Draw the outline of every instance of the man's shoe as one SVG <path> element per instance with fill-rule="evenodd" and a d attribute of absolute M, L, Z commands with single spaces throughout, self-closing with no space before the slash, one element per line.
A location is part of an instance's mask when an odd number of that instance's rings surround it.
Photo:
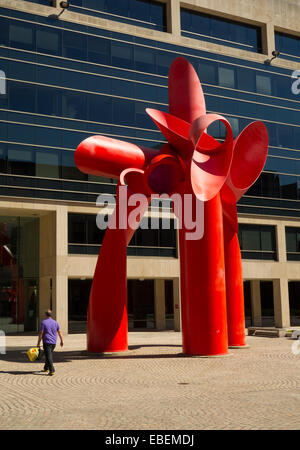
<path fill-rule="evenodd" d="M 49 372 L 48 376 L 53 376 L 55 373 L 56 372 Z"/>
<path fill-rule="evenodd" d="M 42 369 L 41 372 L 49 372 L 49 369 Z"/>

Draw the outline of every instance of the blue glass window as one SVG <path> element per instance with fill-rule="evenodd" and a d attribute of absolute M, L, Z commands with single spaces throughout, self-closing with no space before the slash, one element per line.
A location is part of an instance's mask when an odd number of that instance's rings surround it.
<path fill-rule="evenodd" d="M 37 89 L 37 112 L 40 114 L 59 116 L 61 115 L 61 109 L 60 92 L 56 89 L 38 86 Z"/>
<path fill-rule="evenodd" d="M 44 149 L 45 150 L 36 151 L 36 176 L 38 177 L 55 178 L 59 178 L 60 160 L 60 153 L 56 150 L 51 150 L 51 151 Z"/>
<path fill-rule="evenodd" d="M 115 99 L 113 99 L 113 123 L 121 124 L 126 125 L 132 125 L 134 118 L 135 109 L 134 108 L 134 102 L 129 100 Z"/>
<path fill-rule="evenodd" d="M 12 21 L 9 26 L 9 41 L 11 46 L 14 47 L 21 48 L 27 50 L 35 50 L 35 38 L 34 25 L 22 22 Z"/>
<path fill-rule="evenodd" d="M 275 31 L 275 36 L 276 50 L 280 51 L 280 56 L 286 58 L 291 59 L 300 60 L 300 37 L 287 34 Z"/>
<path fill-rule="evenodd" d="M 97 122 L 101 122 L 112 123 L 112 99 L 109 97 L 94 95 L 88 95 L 88 116 L 89 120 Z"/>
<path fill-rule="evenodd" d="M 86 119 L 86 97 L 80 93 L 76 93 L 75 91 L 64 91 L 62 95 L 62 115 L 65 117 L 80 119 Z"/>
<path fill-rule="evenodd" d="M 153 0 L 72 0 L 70 10 L 76 12 L 105 18 L 109 20 L 112 20 L 161 31 L 166 31 L 166 4 Z"/>
<path fill-rule="evenodd" d="M 212 42 L 223 45 L 233 46 L 244 50 L 262 53 L 262 35 L 261 28 L 256 26 L 230 20 L 210 15 L 181 8 L 181 25 L 182 35 L 189 37 Z"/>
<path fill-rule="evenodd" d="M 54 30 L 47 27 L 42 27 L 38 26 L 36 32 L 36 48 L 37 52 L 45 53 L 55 55 L 61 55 L 61 32 L 58 30 Z"/>
<path fill-rule="evenodd" d="M 0 21 L 0 44 L 8 46 L 9 44 L 9 19 L 3 18 L 1 16 Z"/>
<path fill-rule="evenodd" d="M 68 151 L 63 151 L 62 154 L 62 178 L 64 179 L 85 180 L 86 180 L 86 175 L 79 171 L 75 164 L 74 157 L 74 152 Z"/>
<path fill-rule="evenodd" d="M 111 42 L 111 51 L 112 65 L 119 67 L 117 66 L 128 68 L 133 68 L 133 46 L 125 43 L 112 41 L 114 42 Z"/>
<path fill-rule="evenodd" d="M 266 75 L 257 74 L 256 77 L 256 88 L 257 92 L 263 94 L 268 95 L 272 95 L 271 78 L 270 76 Z"/>
<path fill-rule="evenodd" d="M 108 40 L 102 39 L 92 36 L 88 36 L 87 47 L 88 45 L 88 60 L 95 63 L 102 64 L 110 64 L 110 43 Z"/>
<path fill-rule="evenodd" d="M 85 35 L 67 31 L 63 31 L 63 56 L 74 59 L 78 59 L 82 61 L 87 61 L 87 38 Z"/>
<path fill-rule="evenodd" d="M 235 70 L 231 68 L 227 67 L 219 67 L 218 69 L 219 81 L 219 85 L 222 86 L 232 88 L 236 87 L 235 86 Z"/>
<path fill-rule="evenodd" d="M 256 259 L 277 260 L 277 255 L 275 233 L 275 227 L 271 226 L 240 224 L 239 227 L 239 240 L 242 253 L 242 257 L 246 259 Z"/>
<path fill-rule="evenodd" d="M 10 146 L 7 153 L 8 157 L 8 173 L 20 175 L 25 175 L 34 176 L 35 172 L 34 155 L 32 150 L 25 147 L 21 148 L 17 146 Z"/>
<path fill-rule="evenodd" d="M 155 58 L 154 51 L 151 49 L 145 47 L 135 46 L 134 51 L 135 70 L 146 72 L 152 73 L 155 73 Z"/>
<path fill-rule="evenodd" d="M 201 82 L 210 84 L 215 85 L 217 82 L 216 64 L 212 62 L 205 61 L 201 61 L 198 65 L 198 74 Z"/>
<path fill-rule="evenodd" d="M 10 82 L 9 85 L 9 101 L 10 109 L 14 110 L 31 112 L 35 112 L 35 87 L 24 83 Z"/>

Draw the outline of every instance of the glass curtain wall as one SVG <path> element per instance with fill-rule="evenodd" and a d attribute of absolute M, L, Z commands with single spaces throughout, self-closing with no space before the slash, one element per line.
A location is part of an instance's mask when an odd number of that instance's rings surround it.
<path fill-rule="evenodd" d="M 10 333 L 28 331 L 36 331 L 38 322 L 38 303 L 39 260 L 39 219 L 31 217 L 0 216 L 0 329 L 6 333 Z"/>

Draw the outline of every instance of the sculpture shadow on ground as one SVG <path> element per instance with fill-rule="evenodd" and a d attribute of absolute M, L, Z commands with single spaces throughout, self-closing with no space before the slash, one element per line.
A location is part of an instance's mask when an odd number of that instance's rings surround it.
<path fill-rule="evenodd" d="M 60 350 L 54 351 L 54 364 L 61 363 L 72 362 L 77 360 L 106 359 L 139 359 L 176 358 L 181 355 L 182 346 L 172 344 L 168 345 L 152 344 L 147 345 L 133 345 L 128 347 L 128 351 L 116 353 L 107 353 L 103 354 L 99 353 L 91 353 L 86 350 Z M 16 350 L 8 350 L 6 354 L 0 356 L 0 362 L 2 360 L 8 362 L 26 364 L 35 369 L 42 366 L 44 363 L 44 357 L 40 360 L 30 362 L 26 354 L 28 347 L 21 347 Z M 162 348 L 162 347 L 175 349 L 178 348 L 178 353 L 146 353 L 138 354 L 134 351 L 145 348 Z M 0 370 L 0 373 L 8 373 L 13 375 L 35 373 L 40 372 L 40 370 L 26 371 L 6 371 Z"/>

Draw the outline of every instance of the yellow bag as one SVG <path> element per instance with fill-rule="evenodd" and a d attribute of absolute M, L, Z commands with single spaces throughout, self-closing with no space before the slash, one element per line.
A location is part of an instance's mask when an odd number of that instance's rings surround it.
<path fill-rule="evenodd" d="M 39 354 L 39 347 L 34 347 L 32 348 L 31 348 L 26 352 L 28 357 L 31 362 L 35 361 L 38 358 Z"/>

